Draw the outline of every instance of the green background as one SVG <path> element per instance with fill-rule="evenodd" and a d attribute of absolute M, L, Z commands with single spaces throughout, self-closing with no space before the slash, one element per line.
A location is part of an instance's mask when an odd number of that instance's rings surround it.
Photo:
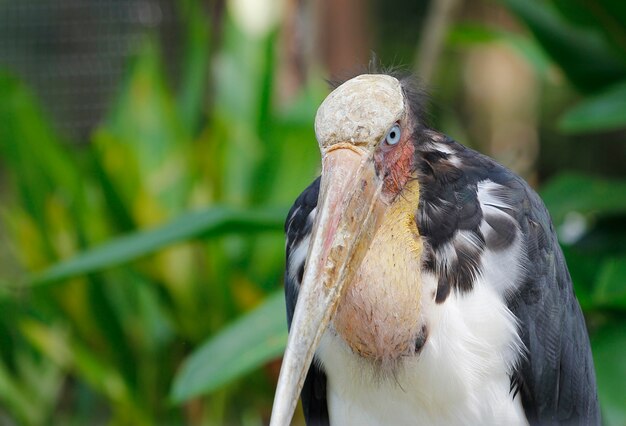
<path fill-rule="evenodd" d="M 0 56 L 0 424 L 267 424 L 287 330 L 281 286 L 284 266 L 283 222 L 289 206 L 319 171 L 319 154 L 312 127 L 316 108 L 328 92 L 325 79 L 367 62 L 369 49 L 376 51 L 382 63 L 413 68 L 432 89 L 430 118 L 434 127 L 512 167 L 536 187 L 551 212 L 590 331 L 605 425 L 626 425 L 626 2 L 615 0 L 511 0 L 471 2 L 451 1 L 452 11 L 439 11 L 427 2 L 340 2 L 346 10 L 327 2 L 324 14 L 305 2 L 263 2 L 262 14 L 249 1 L 209 2 L 183 0 L 169 3 L 180 28 L 176 48 L 181 59 L 173 66 L 157 29 L 145 29 L 136 40 L 103 117 L 83 135 L 66 131 L 51 104 Z M 343 37 L 332 17 L 340 12 L 354 20 L 357 47 L 349 35 L 321 47 L 320 33 Z M 438 53 L 432 57 L 425 53 L 430 46 Z"/>

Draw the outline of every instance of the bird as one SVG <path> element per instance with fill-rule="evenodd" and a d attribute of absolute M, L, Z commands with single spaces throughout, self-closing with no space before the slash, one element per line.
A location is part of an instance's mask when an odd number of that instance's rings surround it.
<path fill-rule="evenodd" d="M 537 193 L 520 177 L 492 159 L 453 140 L 428 124 L 425 92 L 412 74 L 370 70 L 337 84 L 321 104 L 315 118 L 315 133 L 321 152 L 321 174 L 298 196 L 286 219 L 286 256 L 285 289 L 289 334 L 276 389 L 270 424 L 276 426 L 290 424 L 300 396 L 306 425 L 490 425 L 563 424 L 600 425 L 601 421 L 592 355 L 585 321 L 549 213 Z"/>

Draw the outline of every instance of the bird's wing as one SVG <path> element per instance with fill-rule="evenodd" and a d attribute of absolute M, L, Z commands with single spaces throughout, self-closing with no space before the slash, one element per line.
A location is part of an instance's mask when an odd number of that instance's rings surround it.
<path fill-rule="evenodd" d="M 290 327 L 304 270 L 305 263 L 319 192 L 319 185 L 320 179 L 318 178 L 297 198 L 288 215 L 285 228 L 287 238 L 286 255 L 285 290 L 287 313 L 287 320 Z M 307 425 L 328 425 L 329 421 L 326 394 L 326 375 L 314 360 L 308 372 L 301 394 L 303 409 Z"/>
<path fill-rule="evenodd" d="M 518 320 L 519 334 L 526 350 L 511 375 L 511 397 L 519 391 L 527 420 L 532 424 L 600 424 L 600 416 L 591 351 L 583 315 L 574 294 L 572 283 L 547 210 L 538 196 L 523 180 L 492 160 L 448 139 L 440 142 L 435 148 L 425 145 L 419 153 L 420 204 L 416 222 L 425 242 L 423 268 L 439 275 L 436 303 L 443 303 L 453 289 L 461 293 L 472 290 L 474 280 L 482 273 L 480 259 L 486 255 L 508 252 L 520 235 L 522 249 L 518 257 L 520 274 L 510 283 L 492 283 L 501 286 L 509 286 L 505 292 L 507 305 Z M 292 317 L 303 272 L 319 191 L 319 178 L 299 196 L 290 212 L 286 223 L 287 243 L 287 267 L 285 282 L 288 322 Z M 329 424 L 326 397 L 326 377 L 324 371 L 314 362 L 309 370 L 302 394 L 304 413 L 308 424 Z M 505 282 L 513 276 L 510 259 L 495 257 L 498 261 L 490 266 L 490 274 Z M 456 262 L 443 268 L 448 250 L 456 251 Z M 460 231 L 472 244 L 457 244 Z"/>
<path fill-rule="evenodd" d="M 438 276 L 437 303 L 443 303 L 452 289 L 461 293 L 471 291 L 475 280 L 480 276 L 502 292 L 508 307 L 517 318 L 520 337 L 526 349 L 511 375 L 511 396 L 520 392 L 525 413 L 530 424 L 600 424 L 594 368 L 585 321 L 573 290 L 572 282 L 549 215 L 538 195 L 519 177 L 491 159 L 448 139 L 418 146 L 418 170 L 421 187 L 418 226 L 426 244 L 423 269 Z M 472 241 L 471 245 L 459 244 L 459 235 Z M 449 262 L 451 250 L 455 261 Z"/>
<path fill-rule="evenodd" d="M 575 297 L 571 279 L 548 212 L 539 197 L 524 183 L 527 203 L 519 220 L 527 250 L 523 267 L 528 273 L 516 292 L 508 301 L 508 306 L 520 322 L 520 336 L 527 350 L 526 357 L 522 359 L 512 379 L 520 393 L 527 418 L 531 424 L 573 424 L 600 425 L 600 417 L 592 356 L 584 318 L 580 307 Z"/>

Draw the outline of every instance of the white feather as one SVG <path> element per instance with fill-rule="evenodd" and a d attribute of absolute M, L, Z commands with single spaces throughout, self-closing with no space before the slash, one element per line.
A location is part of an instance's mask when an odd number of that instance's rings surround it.
<path fill-rule="evenodd" d="M 443 143 L 433 143 L 432 146 L 434 149 L 447 155 L 447 161 L 457 167 L 461 167 L 462 163 L 456 155 L 454 150 L 449 146 Z"/>
<path fill-rule="evenodd" d="M 291 253 L 289 257 L 288 271 L 289 277 L 300 285 L 300 283 L 297 278 L 298 278 L 298 271 L 301 265 L 305 262 L 308 251 L 310 240 L 310 236 L 306 236 Z"/>
<path fill-rule="evenodd" d="M 508 209 L 514 208 L 514 206 L 510 206 L 501 199 L 493 195 L 491 191 L 498 189 L 502 189 L 506 190 L 506 188 L 492 181 L 487 179 L 477 183 L 477 197 L 482 207 L 492 207 Z"/>
<path fill-rule="evenodd" d="M 514 291 L 519 283 L 519 278 L 524 272 L 521 266 L 526 257 L 526 253 L 523 249 L 520 229 L 517 227 L 515 240 L 511 246 L 504 250 L 493 251 L 488 249 L 485 250 L 482 256 L 481 270 L 484 281 L 490 285 L 503 297 L 507 296 Z M 512 209 L 515 207 L 508 204 L 501 199 L 493 196 L 490 192 L 495 189 L 507 189 L 489 180 L 486 180 L 478 183 L 478 189 L 477 196 L 480 203 L 483 215 L 504 216 L 513 222 L 517 225 L 503 209 Z M 489 224 L 483 219 L 480 226 L 481 234 L 486 235 L 493 230 Z"/>
<path fill-rule="evenodd" d="M 316 354 L 328 377 L 327 393 L 331 425 L 527 425 L 519 395 L 512 399 L 509 375 L 521 354 L 521 342 L 517 334 L 516 321 L 498 293 L 482 279 L 478 279 L 471 293 L 459 295 L 453 292 L 443 304 L 435 304 L 431 298 L 422 303 L 423 318 L 428 318 L 428 339 L 419 356 L 404 359 L 394 375 L 381 373 L 376 365 L 354 354 L 337 334 L 330 329 L 325 334 Z M 424 296 L 433 293 L 436 288 L 436 277 L 423 273 Z"/>

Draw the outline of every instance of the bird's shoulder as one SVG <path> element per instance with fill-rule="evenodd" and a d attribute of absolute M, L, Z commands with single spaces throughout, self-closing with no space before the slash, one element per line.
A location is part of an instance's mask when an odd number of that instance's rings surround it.
<path fill-rule="evenodd" d="M 311 232 L 312 224 L 311 215 L 317 205 L 319 195 L 320 183 L 321 178 L 318 177 L 298 196 L 287 215 L 284 228 L 287 239 L 287 254 L 289 254 L 289 249 L 301 242 L 303 238 Z"/>
<path fill-rule="evenodd" d="M 487 260 L 492 281 L 500 281 L 499 292 L 503 293 L 515 285 L 516 271 L 501 263 L 520 255 L 520 235 L 523 231 L 520 223 L 524 221 L 524 212 L 534 208 L 531 204 L 532 190 L 522 179 L 490 158 L 466 147 L 443 135 L 434 134 L 418 145 L 416 157 L 416 171 L 420 186 L 420 199 L 417 207 L 416 222 L 424 243 L 424 253 L 423 270 L 437 277 L 436 303 L 443 303 L 453 291 L 463 294 L 472 290 L 477 279 L 484 275 Z"/>
<path fill-rule="evenodd" d="M 418 217 L 418 226 L 427 243 L 427 254 L 424 266 L 439 276 L 437 297 L 441 303 L 453 288 L 460 293 L 471 291 L 476 278 L 481 277 L 500 291 L 508 307 L 517 319 L 519 334 L 525 350 L 511 374 L 512 395 L 519 391 L 527 417 L 532 424 L 558 423 L 599 424 L 599 411 L 592 357 L 584 317 L 575 296 L 571 278 L 548 211 L 540 197 L 522 178 L 493 160 L 446 137 L 425 145 L 422 163 L 422 195 Z"/>

